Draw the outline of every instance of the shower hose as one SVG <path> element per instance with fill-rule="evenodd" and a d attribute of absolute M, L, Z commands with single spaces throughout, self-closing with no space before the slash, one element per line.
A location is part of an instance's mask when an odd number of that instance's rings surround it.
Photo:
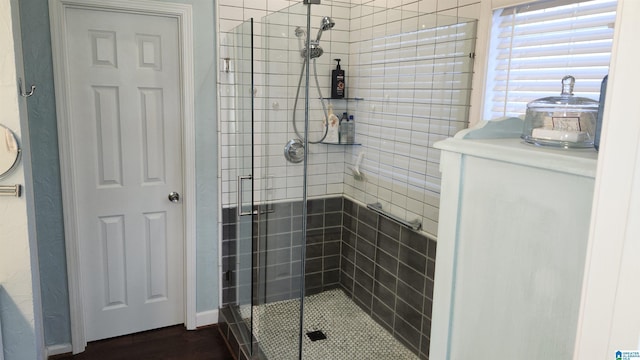
<path fill-rule="evenodd" d="M 328 131 L 328 115 L 324 100 L 319 83 L 317 73 L 316 63 L 316 59 L 313 59 L 313 69 L 315 82 L 325 118 L 324 134 L 320 140 L 316 141 L 308 141 L 309 143 L 314 144 L 320 143 L 326 138 Z M 300 75 L 297 87 L 295 99 L 293 109 L 293 118 L 292 122 L 295 133 L 301 140 L 305 138 L 299 134 L 296 123 L 296 110 L 303 76 L 305 71 L 307 58 L 304 58 Z"/>

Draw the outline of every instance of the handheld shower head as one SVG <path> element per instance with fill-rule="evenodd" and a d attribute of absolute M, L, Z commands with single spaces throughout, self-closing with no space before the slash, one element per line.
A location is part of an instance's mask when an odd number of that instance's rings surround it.
<path fill-rule="evenodd" d="M 328 30 L 334 27 L 335 25 L 335 23 L 330 16 L 326 16 L 322 18 L 320 27 L 323 31 Z"/>
<path fill-rule="evenodd" d="M 335 26 L 335 22 L 328 16 L 326 16 L 322 18 L 318 32 L 317 36 L 316 41 L 319 42 L 323 32 L 329 30 Z"/>
<path fill-rule="evenodd" d="M 306 58 L 308 51 L 310 58 L 314 59 L 320 57 L 323 53 L 323 49 L 319 44 L 323 31 L 329 30 L 335 26 L 335 23 L 330 17 L 326 16 L 322 18 L 318 32 L 316 40 L 310 40 L 308 44 L 300 51 L 301 57 Z M 298 27 L 295 30 L 295 36 L 300 37 L 306 35 L 305 31 L 302 28 Z"/>

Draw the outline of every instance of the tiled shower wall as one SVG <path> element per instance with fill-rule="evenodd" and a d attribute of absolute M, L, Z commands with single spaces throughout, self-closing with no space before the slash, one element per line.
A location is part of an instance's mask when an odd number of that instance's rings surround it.
<path fill-rule="evenodd" d="M 436 242 L 419 233 L 407 229 L 375 213 L 363 206 L 341 197 L 311 200 L 307 203 L 308 223 L 305 269 L 305 296 L 340 287 L 368 314 L 398 339 L 422 358 L 428 358 L 430 340 L 431 318 L 436 252 Z M 259 240 L 254 237 L 254 247 L 260 250 L 254 253 L 256 280 L 254 284 L 254 304 L 299 298 L 301 279 L 301 202 L 289 202 L 276 205 L 267 212 L 261 209 L 264 216 L 253 223 L 257 233 L 264 232 Z M 223 280 L 224 291 L 223 304 L 235 303 L 237 290 L 235 286 L 237 248 L 235 214 L 227 209 L 224 216 L 223 262 L 225 271 L 230 270 L 230 277 Z M 267 267 L 259 266 L 266 259 Z"/>
<path fill-rule="evenodd" d="M 236 134 L 240 129 L 237 122 L 248 121 L 247 117 L 239 118 L 235 97 L 239 95 L 235 86 L 250 69 L 249 64 L 240 60 L 234 47 L 239 45 L 232 32 L 243 18 L 254 16 L 254 88 L 255 98 L 254 127 L 254 176 L 257 185 L 254 193 L 256 202 L 274 202 L 301 199 L 303 192 L 303 165 L 288 163 L 283 156 L 283 147 L 289 140 L 302 137 L 304 126 L 304 79 L 298 95 L 299 101 L 295 103 L 303 61 L 300 52 L 303 40 L 294 34 L 297 27 L 306 28 L 306 7 L 299 2 L 280 2 L 280 4 L 297 5 L 278 12 L 245 7 L 259 7 L 260 1 L 240 8 L 235 3 L 222 1 L 220 7 L 220 58 L 230 58 L 230 72 L 224 70 L 224 61 L 219 75 L 222 158 L 221 176 L 222 192 L 221 200 L 224 206 L 236 205 L 236 176 L 241 175 L 237 172 L 236 158 L 244 144 L 238 142 Z M 329 76 L 334 58 L 341 58 L 348 64 L 350 3 L 325 1 L 323 5 L 313 6 L 311 38 L 315 38 L 320 21 L 323 16 L 331 16 L 335 22 L 334 28 L 323 34 L 321 44 L 325 54 L 311 64 L 312 74 L 316 68 L 323 98 L 329 95 Z M 321 144 L 312 144 L 309 148 L 309 160 L 307 192 L 310 196 L 342 195 L 343 188 L 344 148 Z M 323 114 L 318 92 L 315 86 L 310 89 L 310 132 L 309 139 L 313 141 L 321 139 Z M 296 124 L 300 132 L 297 136 L 292 125 L 294 106 Z M 336 105 L 335 112 L 343 111 L 345 104 Z M 263 2 L 271 9 L 271 3 Z"/>
<path fill-rule="evenodd" d="M 239 256 L 245 255 L 238 253 L 238 241 L 253 241 L 253 261 L 247 264 L 254 263 L 253 303 L 258 304 L 299 298 L 302 272 L 302 238 L 301 234 L 302 222 L 302 201 L 280 203 L 267 207 L 257 207 L 261 214 L 253 219 L 253 234 L 258 234 L 251 239 L 237 236 L 240 224 L 236 221 L 235 208 L 228 208 L 223 211 L 222 269 L 223 273 L 223 305 L 237 302 L 237 294 L 242 293 L 236 286 L 250 286 L 252 281 L 237 281 L 243 269 L 238 269 L 236 265 Z M 304 273 L 305 277 L 305 294 L 309 295 L 338 287 L 340 274 L 340 259 L 343 211 L 343 200 L 341 196 L 331 198 L 311 200 L 307 204 L 307 235 L 305 252 L 306 258 Z"/>
<path fill-rule="evenodd" d="M 380 202 L 385 210 L 408 220 L 420 219 L 426 232 L 436 236 L 440 192 L 439 151 L 432 146 L 434 142 L 450 137 L 467 126 L 475 43 L 476 21 L 456 16 L 414 13 L 406 10 L 395 9 L 383 11 L 365 6 L 352 8 L 351 41 L 350 91 L 356 97 L 366 99 L 357 102 L 354 110 L 356 121 L 356 136 L 363 147 L 348 150 L 345 184 L 345 194 L 366 204 Z M 365 181 L 355 180 L 349 168 L 361 152 L 363 157 L 362 170 L 365 174 Z"/>
<path fill-rule="evenodd" d="M 344 204 L 340 283 L 358 305 L 399 340 L 423 359 L 428 359 L 430 342 L 432 303 L 436 254 L 436 242 L 419 233 L 408 229 L 375 213 L 363 206 L 346 199 Z"/>
<path fill-rule="evenodd" d="M 471 75 L 469 68 L 473 60 L 469 55 L 473 51 L 474 23 L 467 20 L 479 16 L 480 0 L 386 0 L 344 2 L 328 1 L 312 7 L 311 36 L 315 36 L 321 17 L 327 15 L 334 19 L 336 26 L 323 34 L 321 44 L 326 52 L 316 63 L 323 96 L 328 96 L 331 70 L 335 67 L 333 58 L 341 58 L 347 77 L 347 97 L 365 100 L 331 100 L 337 115 L 346 110 L 356 116 L 356 140 L 363 146 L 349 147 L 310 144 L 308 195 L 313 197 L 344 194 L 363 203 L 381 202 L 386 210 L 406 219 L 421 218 L 425 232 L 436 235 L 439 194 L 439 152 L 431 146 L 434 142 L 449 136 L 466 126 Z M 254 173 L 260 188 L 256 199 L 275 202 L 302 198 L 302 164 L 288 164 L 282 155 L 283 145 L 296 136 L 291 125 L 293 104 L 302 62 L 299 52 L 302 43 L 294 35 L 295 28 L 307 24 L 300 6 L 276 13 L 301 1 L 270 0 L 237 2 L 229 0 L 219 2 L 220 58 L 231 57 L 231 72 L 225 73 L 221 59 L 219 82 L 221 101 L 220 132 L 222 146 L 221 177 L 223 206 L 234 206 L 236 195 L 235 159 L 237 147 L 233 96 L 234 71 L 240 71 L 241 64 L 233 59 L 232 42 L 226 35 L 246 18 L 255 17 L 255 49 L 256 63 L 256 165 L 260 170 Z M 310 140 L 319 139 L 323 116 L 314 85 L 311 90 Z M 351 170 L 360 151 L 364 153 L 363 167 L 366 181 L 354 181 Z M 296 115 L 298 127 L 303 128 L 301 102 Z M 464 25 L 452 25 L 462 20 Z"/>

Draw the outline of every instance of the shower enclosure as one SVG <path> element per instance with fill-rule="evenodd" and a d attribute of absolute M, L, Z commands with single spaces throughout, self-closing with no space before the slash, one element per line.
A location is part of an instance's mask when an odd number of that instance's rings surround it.
<path fill-rule="evenodd" d="M 315 5 L 297 4 L 259 19 L 251 19 L 224 34 L 220 78 L 222 214 L 222 293 L 221 329 L 240 358 L 275 359 L 407 359 L 428 358 L 436 245 L 439 184 L 438 153 L 430 144 L 466 127 L 473 60 L 476 20 L 330 1 Z M 340 144 L 327 138 L 331 112 L 338 116 L 345 111 L 356 118 L 355 144 Z M 346 72 L 345 99 L 330 99 L 330 74 L 336 63 L 338 58 Z"/>

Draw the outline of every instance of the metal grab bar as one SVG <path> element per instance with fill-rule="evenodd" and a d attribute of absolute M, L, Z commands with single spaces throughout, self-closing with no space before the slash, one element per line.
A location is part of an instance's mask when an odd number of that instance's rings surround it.
<path fill-rule="evenodd" d="M 0 185 L 0 196 L 11 196 L 20 197 L 22 192 L 22 186 L 18 184 L 14 185 Z"/>
<path fill-rule="evenodd" d="M 367 208 L 372 210 L 380 215 L 385 217 L 415 231 L 421 230 L 422 225 L 421 220 L 417 219 L 410 221 L 405 220 L 383 210 L 381 203 L 370 203 L 372 204 L 367 204 Z"/>

